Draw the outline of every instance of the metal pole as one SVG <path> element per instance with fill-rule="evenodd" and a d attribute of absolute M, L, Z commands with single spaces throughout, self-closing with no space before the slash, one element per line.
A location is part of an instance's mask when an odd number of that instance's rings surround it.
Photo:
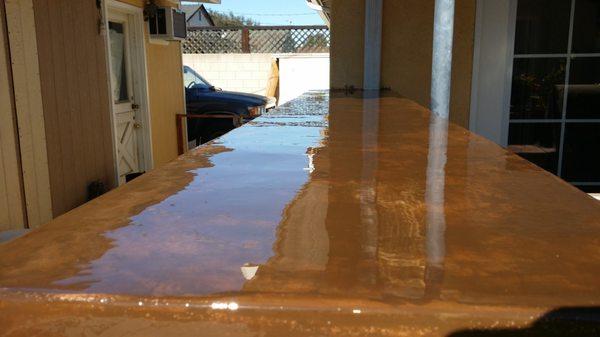
<path fill-rule="evenodd" d="M 381 66 L 381 49 L 382 27 L 382 20 L 383 0 L 365 0 L 365 27 L 364 56 L 364 73 L 363 88 L 366 90 L 380 90 Z"/>
<path fill-rule="evenodd" d="M 360 212 L 362 221 L 363 241 L 363 253 L 365 258 L 370 259 L 376 259 L 378 241 L 377 185 L 378 153 L 379 120 L 380 104 L 378 93 L 373 92 L 372 97 L 364 97 L 363 102 L 362 135 L 362 165 L 360 195 Z"/>
<path fill-rule="evenodd" d="M 446 227 L 445 208 L 445 168 L 447 160 L 448 119 L 433 115 L 431 117 L 429 133 L 429 145 L 425 201 L 427 211 L 426 216 L 427 230 L 426 228 L 427 242 L 426 250 L 427 252 L 427 261 L 429 266 L 442 266 L 445 258 L 445 231 Z"/>
<path fill-rule="evenodd" d="M 453 42 L 454 22 L 455 0 L 435 0 L 435 6 L 434 23 L 433 46 L 432 74 L 431 93 L 431 110 L 437 115 L 444 118 L 449 118 L 449 112 L 451 85 L 452 55 Z"/>
<path fill-rule="evenodd" d="M 425 196 L 427 211 L 426 243 L 427 261 L 426 286 L 426 297 L 437 297 L 443 277 L 444 262 L 446 253 L 445 240 L 446 225 L 445 210 L 445 169 L 447 158 L 448 127 L 451 81 L 454 16 L 455 0 L 436 0 L 435 5 L 433 47 L 431 98 L 431 108 L 432 112 L 429 131 L 429 145 L 426 190 Z"/>

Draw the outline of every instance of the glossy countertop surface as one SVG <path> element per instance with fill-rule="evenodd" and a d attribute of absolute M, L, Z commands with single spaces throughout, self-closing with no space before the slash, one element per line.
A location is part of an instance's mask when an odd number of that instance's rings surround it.
<path fill-rule="evenodd" d="M 64 215 L 18 239 L 0 245 L 0 324 L 8 335 L 78 335 L 83 331 L 106 335 L 132 335 L 148 327 L 146 335 L 185 335 L 202 329 L 207 335 L 248 336 L 385 336 L 415 335 L 445 336 L 467 328 L 526 327 L 550 310 L 567 307 L 600 306 L 600 203 L 575 188 L 483 138 L 432 116 L 427 109 L 396 95 L 312 92 L 107 194 Z"/>

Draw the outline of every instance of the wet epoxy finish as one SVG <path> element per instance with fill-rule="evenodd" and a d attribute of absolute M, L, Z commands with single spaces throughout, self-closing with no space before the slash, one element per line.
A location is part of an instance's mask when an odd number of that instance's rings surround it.
<path fill-rule="evenodd" d="M 523 333 L 545 328 L 543 316 L 552 311 L 591 318 L 575 326 L 596 330 L 600 318 L 593 307 L 600 305 L 600 207 L 597 201 L 537 167 L 470 132 L 432 116 L 428 110 L 407 99 L 392 94 L 311 92 L 231 133 L 66 214 L 16 240 L 0 245 L 0 335 L 216 336 L 466 336 L 505 332 Z M 588 309 L 560 309 L 580 306 Z"/>

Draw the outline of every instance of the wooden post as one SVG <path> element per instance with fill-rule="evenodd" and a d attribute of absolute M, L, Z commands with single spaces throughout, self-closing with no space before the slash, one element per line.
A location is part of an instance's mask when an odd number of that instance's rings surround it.
<path fill-rule="evenodd" d="M 184 142 L 183 138 L 182 121 L 184 117 L 185 119 L 185 115 L 180 115 L 179 113 L 176 117 L 177 138 L 177 143 L 178 155 L 180 155 L 184 154 L 184 147 L 183 142 Z"/>
<path fill-rule="evenodd" d="M 185 139 L 187 134 L 184 132 L 183 127 L 187 125 L 183 123 L 184 118 L 187 120 L 192 119 L 231 119 L 234 127 L 238 127 L 242 125 L 244 120 L 242 116 L 238 115 L 226 114 L 205 115 L 199 114 L 176 114 L 177 143 L 178 149 L 178 155 L 184 154 L 186 150 L 186 145 L 187 139 Z"/>
<path fill-rule="evenodd" d="M 249 29 L 245 27 L 245 28 L 242 29 L 242 52 L 245 53 L 250 53 L 250 38 Z"/>

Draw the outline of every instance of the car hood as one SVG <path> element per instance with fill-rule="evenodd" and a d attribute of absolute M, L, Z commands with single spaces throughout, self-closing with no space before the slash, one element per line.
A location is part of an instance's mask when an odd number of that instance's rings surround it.
<path fill-rule="evenodd" d="M 228 101 L 233 101 L 250 105 L 263 105 L 268 102 L 268 98 L 266 97 L 254 94 L 238 92 L 230 91 L 223 91 L 220 90 L 216 91 L 197 91 L 196 93 L 200 95 L 201 94 L 203 98 L 207 98 Z"/>
<path fill-rule="evenodd" d="M 222 95 L 226 95 L 235 98 L 242 98 L 246 99 L 255 100 L 266 103 L 268 101 L 267 97 L 255 94 L 246 93 L 230 91 L 216 91 Z"/>

